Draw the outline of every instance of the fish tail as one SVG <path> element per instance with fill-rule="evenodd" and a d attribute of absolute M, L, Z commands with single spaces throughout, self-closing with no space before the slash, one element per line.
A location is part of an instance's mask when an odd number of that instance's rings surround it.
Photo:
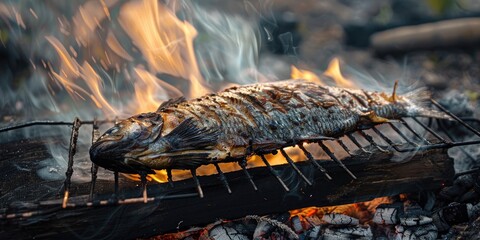
<path fill-rule="evenodd" d="M 409 92 L 403 95 L 404 98 L 411 102 L 410 106 L 408 110 L 408 115 L 414 117 L 418 116 L 419 117 L 427 117 L 440 119 L 453 120 L 450 116 L 445 113 L 431 108 L 431 93 L 424 87 L 422 87 Z"/>

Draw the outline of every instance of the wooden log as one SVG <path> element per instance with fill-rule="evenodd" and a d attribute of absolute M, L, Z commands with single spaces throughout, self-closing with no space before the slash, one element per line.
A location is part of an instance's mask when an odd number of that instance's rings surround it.
<path fill-rule="evenodd" d="M 391 162 L 392 154 L 376 151 L 370 154 L 364 153 L 343 159 L 343 163 L 358 177 L 355 181 L 337 164 L 332 161 L 319 161 L 334 178 L 328 181 L 323 174 L 307 162 L 297 163 L 298 168 L 313 182 L 313 186 L 309 186 L 297 176 L 289 165 L 272 166 L 278 172 L 291 191 L 287 193 L 265 166 L 249 170 L 259 190 L 255 192 L 241 171 L 226 173 L 232 192 L 228 193 L 216 175 L 199 177 L 205 198 L 191 197 L 168 200 L 160 200 L 111 206 L 96 207 L 80 206 L 85 203 L 89 196 L 77 196 L 69 199 L 69 207 L 61 209 L 61 199 L 32 203 L 19 203 L 0 209 L 0 239 L 37 238 L 84 238 L 119 238 L 126 239 L 151 236 L 185 229 L 189 227 L 205 225 L 220 219 L 235 219 L 251 214 L 261 215 L 281 212 L 311 206 L 329 206 L 370 200 L 382 196 L 392 196 L 397 194 L 438 189 L 453 177 L 453 160 L 447 156 L 446 150 L 431 150 L 423 152 L 418 152 L 404 162 Z M 171 188 L 168 184 L 150 184 L 148 188 L 149 196 L 197 193 L 192 179 L 175 182 L 175 188 Z M 141 197 L 141 187 L 131 188 L 122 185 L 123 191 L 119 197 Z M 100 204 L 99 200 L 110 200 L 112 195 L 99 195 L 93 203 Z M 113 189 L 111 181 L 109 189 Z"/>
<path fill-rule="evenodd" d="M 401 27 L 376 33 L 371 36 L 371 46 L 378 55 L 401 53 L 417 50 L 428 50 L 441 48 L 468 47 L 477 46 L 480 42 L 480 18 L 466 18 L 462 19 L 458 19 L 441 21 L 433 23 L 429 23 L 412 26 Z"/>

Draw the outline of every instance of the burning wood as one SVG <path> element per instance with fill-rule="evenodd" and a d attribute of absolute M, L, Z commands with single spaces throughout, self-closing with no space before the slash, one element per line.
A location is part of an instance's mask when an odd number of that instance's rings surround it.
<path fill-rule="evenodd" d="M 17 214 L 4 216 L 2 221 L 8 221 L 8 236 L 40 236 L 48 231 L 65 237 L 86 226 L 74 223 L 67 231 L 62 225 L 81 221 L 87 224 L 100 224 L 110 218 L 110 214 L 121 209 L 130 209 L 121 216 L 112 216 L 117 220 L 115 235 L 126 237 L 139 237 L 172 231 L 189 226 L 209 223 L 218 218 L 231 219 L 242 217 L 246 211 L 260 215 L 275 212 L 280 212 L 310 206 L 335 205 L 412 191 L 420 187 L 425 190 L 438 188 L 451 177 L 452 170 L 451 159 L 447 157 L 444 150 L 432 150 L 414 155 L 410 161 L 399 163 L 390 161 L 391 155 L 373 148 L 371 153 L 362 152 L 342 160 L 347 167 L 357 174 L 358 179 L 352 181 L 340 166 L 330 161 L 324 163 L 325 169 L 337 178 L 328 181 L 320 171 L 312 171 L 311 165 L 306 162 L 295 163 L 302 172 L 309 173 L 309 179 L 314 180 L 314 185 L 310 187 L 296 177 L 289 165 L 271 166 L 284 177 L 289 176 L 293 181 L 286 182 L 291 191 L 286 196 L 284 189 L 266 168 L 254 168 L 249 170 L 258 188 L 257 193 L 248 185 L 242 172 L 230 172 L 225 174 L 232 190 L 231 194 L 224 190 L 223 184 L 219 182 L 217 176 L 200 176 L 199 180 L 204 187 L 205 199 L 182 198 L 171 201 L 167 200 L 153 201 L 139 205 L 108 206 L 101 208 L 89 208 L 87 203 L 88 195 L 83 197 L 70 197 L 67 209 L 63 210 L 57 209 L 62 201 L 46 201 L 35 204 L 24 205 L 20 208 L 9 208 L 4 211 Z M 157 191 L 168 198 L 168 195 L 189 192 L 193 190 L 190 179 L 175 182 L 175 188 L 171 189 L 167 184 L 149 185 L 150 196 L 154 196 Z M 99 196 L 92 204 L 99 201 L 110 201 L 110 196 Z M 140 191 L 134 189 L 124 193 L 130 196 L 140 195 Z M 140 224 L 138 232 L 127 231 L 134 224 Z M 112 231 L 100 230 L 99 234 L 112 234 Z M 96 188 L 106 189 L 101 182 Z M 136 223 L 129 220 L 132 219 L 144 219 Z M 33 219 L 44 219 L 49 220 L 37 222 Z M 26 214 L 32 215 L 27 218 L 20 218 Z M 287 197 L 293 193 L 296 197 Z M 236 207 L 232 208 L 233 203 Z"/>

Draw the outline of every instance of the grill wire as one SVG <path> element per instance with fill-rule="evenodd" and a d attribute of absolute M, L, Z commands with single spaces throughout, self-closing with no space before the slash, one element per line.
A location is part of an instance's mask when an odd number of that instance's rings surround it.
<path fill-rule="evenodd" d="M 479 119 L 472 118 L 462 119 L 456 116 L 443 107 L 432 98 L 431 103 L 440 110 L 453 118 L 456 123 L 468 129 L 469 133 L 478 137 L 479 139 L 466 141 L 456 140 L 441 120 L 429 118 L 427 124 L 412 116 L 410 123 L 403 118 L 397 122 L 390 122 L 382 125 L 395 133 L 402 142 L 397 142 L 385 134 L 376 126 L 367 130 L 360 130 L 353 134 L 348 134 L 342 139 L 319 141 L 319 145 L 331 161 L 337 162 L 354 180 L 356 175 L 345 166 L 324 142 L 336 142 L 350 157 L 355 155 L 345 142 L 347 139 L 362 152 L 369 153 L 368 147 L 360 142 L 367 142 L 371 146 L 383 152 L 389 152 L 386 146 L 382 145 L 378 139 L 383 140 L 388 146 L 401 153 L 421 151 L 433 149 L 445 149 L 462 146 L 480 144 L 480 133 L 480 132 L 465 122 L 473 122 L 480 123 Z M 32 126 L 46 125 L 51 126 L 72 126 L 68 154 L 68 162 L 63 189 L 63 199 L 40 201 L 39 206 L 56 206 L 61 205 L 62 208 L 108 206 L 115 205 L 142 203 L 163 200 L 169 200 L 182 198 L 203 197 L 203 191 L 195 170 L 190 171 L 197 191 L 192 193 L 152 196 L 148 195 L 145 178 L 142 178 L 142 197 L 127 198 L 121 199 L 118 194 L 119 188 L 119 173 L 114 171 L 114 191 L 109 199 L 95 199 L 95 187 L 97 178 L 98 166 L 92 162 L 91 169 L 90 191 L 85 201 L 70 201 L 70 190 L 72 186 L 72 177 L 79 132 L 83 125 L 92 125 L 92 144 L 100 137 L 99 127 L 104 124 L 117 124 L 117 120 L 102 120 L 82 121 L 76 117 L 73 122 L 57 121 L 34 121 L 0 128 L 0 133 Z M 31 211 L 22 213 L 0 213 L 0 219 L 28 218 L 38 214 L 45 214 L 45 211 Z M 327 179 L 333 179 L 326 171 L 303 146 L 299 145 L 309 163 L 324 174 Z M 292 168 L 306 184 L 313 185 L 310 181 L 297 167 L 294 162 L 285 151 L 281 149 L 282 154 Z M 261 159 L 267 168 L 288 193 L 289 189 L 264 156 L 260 155 Z M 246 179 L 252 186 L 254 190 L 258 190 L 254 180 L 246 167 L 246 159 L 238 163 L 242 169 Z M 228 192 L 232 192 L 227 179 L 219 165 L 215 163 L 215 167 L 222 184 Z M 172 187 L 174 186 L 171 170 L 167 169 L 168 184 Z M 472 160 L 477 160 L 463 148 L 458 148 L 466 157 Z M 441 136 L 431 125 L 436 121 L 437 126 L 447 138 Z M 472 169 L 455 175 L 457 176 L 476 171 L 479 169 Z M 429 140 L 424 136 L 423 131 L 427 132 L 433 137 Z M 411 122 L 417 123 L 414 127 Z"/>

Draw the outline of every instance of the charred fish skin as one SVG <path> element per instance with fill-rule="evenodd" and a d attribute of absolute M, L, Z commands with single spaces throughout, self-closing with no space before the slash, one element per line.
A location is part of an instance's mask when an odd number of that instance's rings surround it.
<path fill-rule="evenodd" d="M 236 161 L 254 154 L 263 154 L 305 142 L 314 142 L 331 137 L 335 138 L 359 129 L 407 116 L 427 116 L 441 118 L 449 117 L 424 107 L 422 102 L 428 95 L 414 94 L 399 96 L 382 93 L 315 85 L 314 83 L 298 80 L 249 85 L 229 88 L 216 94 L 212 94 L 188 101 L 183 98 L 171 100 L 161 105 L 156 112 L 137 115 L 123 121 L 115 128 L 106 132 L 90 149 L 91 160 L 101 166 L 119 171 L 140 172 L 156 169 L 194 169 L 200 166 L 214 162 Z"/>

